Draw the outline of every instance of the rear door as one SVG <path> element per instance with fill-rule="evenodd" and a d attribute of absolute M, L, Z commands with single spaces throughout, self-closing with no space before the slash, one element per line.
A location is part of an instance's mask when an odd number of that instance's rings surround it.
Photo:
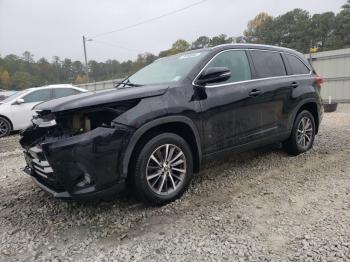
<path fill-rule="evenodd" d="M 293 79 L 287 76 L 286 68 L 282 57 L 282 53 L 274 51 L 260 50 L 251 50 L 249 51 L 254 68 L 255 85 L 259 94 L 256 96 L 254 109 L 259 111 L 259 115 L 257 121 L 257 125 L 256 132 L 249 134 L 254 139 L 258 139 L 281 134 L 285 131 L 286 120 L 288 117 L 290 109 L 289 107 L 292 96 L 292 83 Z"/>
<path fill-rule="evenodd" d="M 284 53 L 283 55 L 289 77 L 289 84 L 291 87 L 291 99 L 290 103 L 289 112 L 290 117 L 294 117 L 293 111 L 300 101 L 300 99 L 304 99 L 307 93 L 314 95 L 315 90 L 313 86 L 315 79 L 311 74 L 312 70 L 300 60 L 297 56 L 292 54 Z M 284 125 L 288 127 L 288 123 L 293 123 L 294 119 L 286 119 Z"/>

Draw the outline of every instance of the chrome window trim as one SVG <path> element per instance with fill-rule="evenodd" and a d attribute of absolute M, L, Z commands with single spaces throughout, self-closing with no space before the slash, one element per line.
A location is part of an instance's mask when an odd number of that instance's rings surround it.
<path fill-rule="evenodd" d="M 250 48 L 237 49 L 235 48 L 231 48 L 229 49 L 223 50 L 218 53 L 207 62 L 197 75 L 192 82 L 193 86 L 210 88 L 217 87 L 246 83 L 259 81 L 264 80 L 277 79 L 282 78 L 286 78 L 298 76 L 310 76 L 312 73 L 312 71 L 297 55 L 281 51 L 271 50 L 266 50 Z M 200 75 L 206 68 L 210 62 L 214 59 L 220 54 L 229 51 L 256 51 L 269 52 L 273 52 L 277 53 L 284 54 L 292 55 L 298 58 L 310 71 L 308 74 L 302 74 L 288 75 L 272 77 L 260 78 L 246 80 L 221 84 L 206 86 L 204 86 L 196 84 L 196 81 Z M 283 61 L 285 64 L 284 60 Z"/>

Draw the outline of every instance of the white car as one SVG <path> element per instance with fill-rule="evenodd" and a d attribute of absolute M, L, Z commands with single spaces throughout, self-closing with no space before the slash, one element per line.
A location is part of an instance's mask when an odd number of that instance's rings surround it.
<path fill-rule="evenodd" d="M 31 124 L 31 120 L 35 112 L 32 110 L 34 106 L 42 102 L 54 99 L 77 94 L 88 91 L 71 85 L 61 84 L 59 85 L 50 85 L 41 87 L 31 88 L 18 92 L 12 95 L 4 100 L 0 102 L 0 137 L 3 137 L 7 135 L 12 131 L 23 130 Z"/>

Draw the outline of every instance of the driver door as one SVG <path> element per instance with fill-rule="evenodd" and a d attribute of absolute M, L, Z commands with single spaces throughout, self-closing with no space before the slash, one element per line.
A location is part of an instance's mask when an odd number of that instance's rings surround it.
<path fill-rule="evenodd" d="M 25 95 L 21 98 L 25 101 L 22 103 L 15 103 L 11 105 L 12 109 L 11 110 L 11 118 L 13 122 L 15 130 L 19 130 L 24 129 L 30 125 L 31 124 L 31 120 L 35 114 L 35 111 L 32 110 L 34 106 L 42 102 L 52 99 L 52 89 L 44 89 L 40 90 L 37 90 Z"/>
<path fill-rule="evenodd" d="M 204 88 L 206 95 L 205 99 L 200 100 L 202 111 L 202 118 L 204 138 L 204 154 L 210 157 L 211 154 L 218 153 L 250 142 L 255 139 L 254 134 L 257 134 L 264 125 L 260 120 L 265 108 L 261 106 L 260 95 L 254 93 L 260 88 L 255 81 L 251 81 L 253 78 L 248 56 L 246 50 L 236 50 L 232 49 L 223 51 L 215 56 L 205 68 L 216 67 L 225 67 L 229 69 L 231 73 L 231 77 L 224 82 L 207 84 Z"/>

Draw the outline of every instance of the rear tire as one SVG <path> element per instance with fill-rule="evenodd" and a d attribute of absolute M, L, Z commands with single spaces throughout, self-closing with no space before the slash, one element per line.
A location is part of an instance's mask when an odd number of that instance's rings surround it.
<path fill-rule="evenodd" d="M 134 190 L 137 196 L 141 201 L 157 205 L 162 205 L 173 201 L 181 197 L 188 187 L 193 174 L 193 158 L 191 149 L 185 140 L 181 137 L 172 133 L 163 133 L 156 136 L 146 142 L 139 152 L 136 159 L 135 165 L 131 174 Z"/>
<path fill-rule="evenodd" d="M 297 116 L 294 122 L 291 135 L 287 140 L 283 142 L 283 146 L 286 151 L 290 154 L 295 156 L 305 152 L 311 149 L 313 145 L 315 136 L 315 121 L 313 116 L 308 110 L 302 110 Z"/>
<path fill-rule="evenodd" d="M 10 134 L 11 130 L 11 125 L 10 123 L 6 118 L 0 117 L 0 138 L 3 137 L 4 137 Z"/>

